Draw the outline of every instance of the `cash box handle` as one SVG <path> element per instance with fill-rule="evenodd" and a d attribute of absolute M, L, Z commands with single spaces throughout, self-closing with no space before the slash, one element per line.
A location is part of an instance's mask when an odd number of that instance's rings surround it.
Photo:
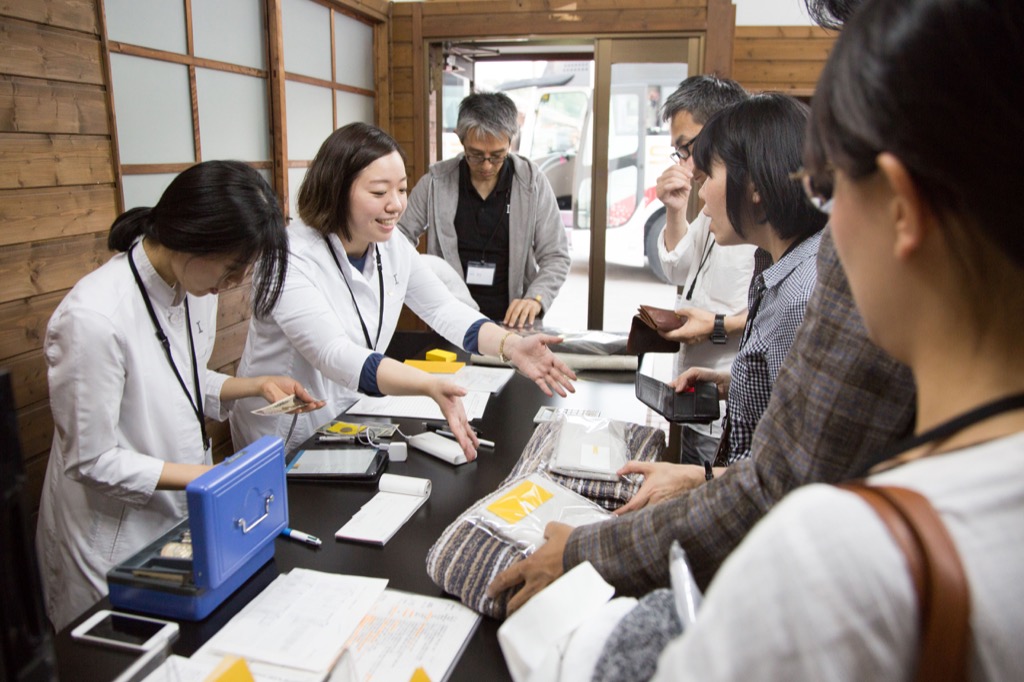
<path fill-rule="evenodd" d="M 274 499 L 273 494 L 266 496 L 265 503 L 265 513 L 248 526 L 245 519 L 237 519 L 237 526 L 241 528 L 243 534 L 247 534 L 269 517 L 271 503 Z"/>

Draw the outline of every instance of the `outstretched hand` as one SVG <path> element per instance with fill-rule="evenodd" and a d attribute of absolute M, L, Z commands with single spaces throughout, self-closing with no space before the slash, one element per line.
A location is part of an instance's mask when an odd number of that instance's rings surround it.
<path fill-rule="evenodd" d="M 508 614 L 515 612 L 531 598 L 563 574 L 563 556 L 568 539 L 573 529 L 568 525 L 557 522 L 549 522 L 545 528 L 544 536 L 546 540 L 533 554 L 511 566 L 497 575 L 487 589 L 487 595 L 493 599 L 503 592 L 520 584 L 524 586 L 508 601 Z"/>
<path fill-rule="evenodd" d="M 516 369 L 533 381 L 549 397 L 555 392 L 562 397 L 566 397 L 567 391 L 575 393 L 575 389 L 571 382 L 577 379 L 575 373 L 550 350 L 549 346 L 563 342 L 560 337 L 543 334 L 535 334 L 524 338 L 514 334 L 508 338 L 505 345 L 505 353 Z"/>
<path fill-rule="evenodd" d="M 473 461 L 477 456 L 478 438 L 469 423 L 461 398 L 467 394 L 466 389 L 446 380 L 439 379 L 432 382 L 428 390 L 428 394 L 439 406 L 449 426 L 449 429 L 461 447 L 468 461 Z"/>

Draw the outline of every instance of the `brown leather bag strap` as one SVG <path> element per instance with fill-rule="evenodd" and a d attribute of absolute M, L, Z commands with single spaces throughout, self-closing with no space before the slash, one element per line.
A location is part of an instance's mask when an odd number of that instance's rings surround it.
<path fill-rule="evenodd" d="M 971 638 L 970 623 L 970 594 L 964 570 L 955 546 L 939 515 L 925 497 L 906 488 L 849 483 L 838 486 L 862 497 L 878 514 L 905 555 L 918 599 L 920 627 L 918 664 L 916 680 L 945 681 L 953 682 L 967 680 Z"/>

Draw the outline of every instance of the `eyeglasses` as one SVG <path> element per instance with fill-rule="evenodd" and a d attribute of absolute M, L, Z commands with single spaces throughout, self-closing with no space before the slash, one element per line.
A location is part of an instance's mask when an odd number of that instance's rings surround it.
<path fill-rule="evenodd" d="M 508 155 L 508 151 L 497 154 L 486 155 L 476 151 L 465 151 L 465 157 L 467 162 L 473 165 L 481 165 L 485 163 L 489 163 L 493 166 L 500 166 Z"/>
<path fill-rule="evenodd" d="M 835 171 L 831 164 L 815 174 L 803 168 L 790 174 L 790 178 L 801 182 L 802 187 L 810 203 L 819 211 L 826 214 L 831 214 L 833 203 L 833 194 Z"/>
<path fill-rule="evenodd" d="M 677 163 L 686 161 L 692 156 L 692 146 L 696 138 L 687 143 L 679 146 L 673 147 L 673 150 L 670 155 L 673 161 Z"/>

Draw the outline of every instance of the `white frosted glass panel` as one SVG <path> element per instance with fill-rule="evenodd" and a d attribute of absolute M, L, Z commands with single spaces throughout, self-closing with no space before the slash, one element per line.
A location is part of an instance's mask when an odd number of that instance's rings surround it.
<path fill-rule="evenodd" d="M 105 0 L 104 5 L 108 38 L 113 41 L 123 42 L 183 54 L 187 52 L 185 13 L 183 0 Z"/>
<path fill-rule="evenodd" d="M 297 200 L 299 189 L 308 169 L 306 168 L 288 168 L 290 216 L 294 219 L 299 219 L 297 207 Z"/>
<path fill-rule="evenodd" d="M 284 59 L 286 71 L 315 77 L 327 80 L 331 79 L 330 30 L 330 14 L 327 8 L 308 0 L 285 0 L 282 7 L 284 30 Z"/>
<path fill-rule="evenodd" d="M 286 86 L 288 152 L 289 160 L 312 160 L 320 146 L 333 129 L 333 118 L 331 98 L 332 90 L 297 82 L 287 81 Z"/>
<path fill-rule="evenodd" d="M 226 72 L 197 68 L 196 75 L 199 109 L 200 137 L 203 159 L 237 159 L 247 161 L 265 161 L 270 159 L 270 144 L 267 85 L 265 79 Z"/>
<path fill-rule="evenodd" d="M 264 21 L 264 3 L 253 0 L 192 0 L 194 48 L 196 56 L 262 69 L 267 69 L 265 54 L 266 40 Z"/>
<path fill-rule="evenodd" d="M 177 175 L 175 172 L 167 174 L 123 175 L 122 184 L 126 211 L 132 208 L 140 206 L 152 207 L 158 202 L 165 189 Z"/>
<path fill-rule="evenodd" d="M 337 82 L 370 90 L 374 90 L 373 53 L 373 28 L 363 23 L 340 13 L 335 13 L 336 77 Z"/>
<path fill-rule="evenodd" d="M 813 25 L 802 0 L 733 0 L 736 7 L 736 26 L 778 26 L 801 25 Z"/>
<path fill-rule="evenodd" d="M 111 67 L 120 159 L 122 164 L 189 162 L 195 161 L 191 100 L 187 66 L 118 54 L 111 54 Z"/>
<path fill-rule="evenodd" d="M 336 91 L 338 128 L 354 121 L 374 124 L 374 98 L 342 91 Z"/>

